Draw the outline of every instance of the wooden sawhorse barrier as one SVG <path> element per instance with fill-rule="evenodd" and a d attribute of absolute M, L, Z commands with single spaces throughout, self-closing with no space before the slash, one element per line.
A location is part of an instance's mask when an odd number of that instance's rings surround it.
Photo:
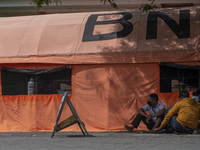
<path fill-rule="evenodd" d="M 78 123 L 79 126 L 84 136 L 91 136 L 93 135 L 89 135 L 89 134 L 86 129 L 84 124 L 80 119 L 78 115 L 69 98 L 68 94 L 71 94 L 71 92 L 67 92 L 65 93 L 64 93 L 62 98 L 58 113 L 55 126 L 54 127 L 54 128 L 51 138 L 53 138 L 54 134 L 59 131 L 74 124 Z M 70 117 L 66 119 L 60 123 L 58 125 L 59 120 L 65 104 L 66 101 L 73 115 Z"/>

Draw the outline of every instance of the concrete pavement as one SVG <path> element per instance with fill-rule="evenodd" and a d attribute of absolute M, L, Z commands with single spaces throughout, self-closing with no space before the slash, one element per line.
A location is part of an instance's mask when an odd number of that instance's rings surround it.
<path fill-rule="evenodd" d="M 0 135 L 0 150 L 67 150 L 108 150 L 106 149 L 113 150 L 156 150 L 196 150 L 200 149 L 200 133 L 196 133 L 188 135 L 184 134 L 161 134 L 139 133 L 117 132 L 88 132 L 95 137 L 83 137 L 81 132 L 57 132 L 52 140 L 51 136 L 51 132 L 11 132 L 7 133 L 1 132 Z"/>

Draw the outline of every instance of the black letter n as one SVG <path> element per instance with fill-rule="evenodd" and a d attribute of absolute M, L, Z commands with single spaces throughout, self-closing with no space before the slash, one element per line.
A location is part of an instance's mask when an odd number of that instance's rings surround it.
<path fill-rule="evenodd" d="M 82 42 L 93 41 L 109 40 L 111 39 L 120 38 L 124 37 L 128 35 L 132 32 L 133 28 L 132 22 L 127 21 L 132 18 L 132 14 L 124 12 L 122 13 L 104 14 L 100 14 L 92 15 L 88 18 L 87 23 L 86 23 L 83 37 Z M 123 26 L 123 29 L 121 31 L 117 32 L 115 32 L 104 34 L 93 35 L 93 33 L 95 25 L 115 24 L 116 24 L 119 23 Z M 123 15 L 123 17 L 121 19 L 105 21 L 97 21 L 98 16 L 105 16 L 107 15 Z"/>
<path fill-rule="evenodd" d="M 190 36 L 190 10 L 180 10 L 179 23 L 180 24 L 175 23 L 177 22 L 165 14 L 161 12 L 158 11 L 154 12 L 149 12 L 147 24 L 147 28 L 146 39 L 156 39 L 157 37 L 157 27 L 158 17 L 160 17 L 169 27 L 176 35 L 179 38 L 189 38 Z M 161 32 L 160 34 L 162 34 Z"/>

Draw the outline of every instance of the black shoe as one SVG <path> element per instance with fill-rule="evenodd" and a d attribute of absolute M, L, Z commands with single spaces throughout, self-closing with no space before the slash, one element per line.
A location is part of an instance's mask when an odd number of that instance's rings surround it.
<path fill-rule="evenodd" d="M 133 131 L 134 127 L 132 125 L 131 127 L 126 125 L 123 126 L 129 131 L 127 132 L 131 133 Z"/>

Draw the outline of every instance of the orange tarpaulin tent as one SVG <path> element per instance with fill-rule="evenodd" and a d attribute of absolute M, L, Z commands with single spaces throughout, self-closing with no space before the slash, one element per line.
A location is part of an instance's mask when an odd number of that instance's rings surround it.
<path fill-rule="evenodd" d="M 199 48 L 200 50 L 200 7 L 189 7 L 191 8 L 174 9 L 158 9 L 147 14 L 134 10 L 106 12 L 75 13 L 71 14 L 59 14 L 32 16 L 0 18 L 0 66 L 21 69 L 50 69 L 70 65 L 72 70 L 71 79 L 72 93 L 71 100 L 79 116 L 84 123 L 88 131 L 117 131 L 124 130 L 124 124 L 130 123 L 136 115 L 139 108 L 146 104 L 149 94 L 154 93 L 158 93 L 160 102 L 164 103 L 166 107 L 171 106 L 178 100 L 178 93 L 160 92 L 160 62 L 170 62 L 178 64 L 192 66 L 197 65 L 200 57 Z M 23 95 L 3 95 L 1 85 L 0 102 L 0 131 L 52 131 L 54 126 L 60 103 L 63 94 L 45 94 Z M 66 118 L 71 114 L 67 105 L 64 109 L 61 120 Z M 65 129 L 65 131 L 69 131 L 80 130 L 76 125 Z M 146 129 L 143 124 L 138 129 Z"/>

